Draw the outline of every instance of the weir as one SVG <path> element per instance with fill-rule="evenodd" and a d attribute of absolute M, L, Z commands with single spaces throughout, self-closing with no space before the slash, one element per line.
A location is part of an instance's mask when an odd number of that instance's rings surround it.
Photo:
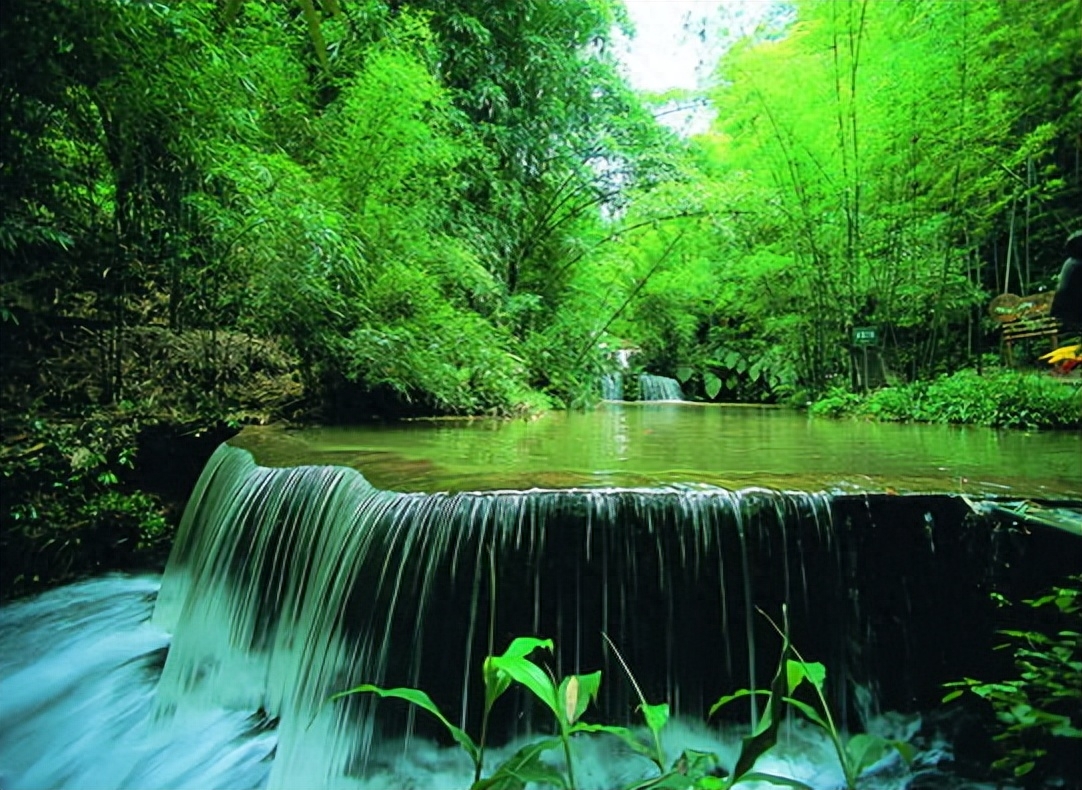
<path fill-rule="evenodd" d="M 990 589 L 1028 590 L 1079 560 L 1077 537 L 1045 529 L 1025 536 L 998 528 L 959 497 L 835 495 L 751 488 L 738 491 L 696 485 L 656 488 L 591 488 L 445 493 L 396 493 L 377 489 L 351 468 L 318 466 L 272 469 L 259 467 L 246 451 L 224 445 L 212 456 L 191 498 L 161 588 L 153 620 L 174 636 L 157 691 L 160 718 L 215 705 L 257 712 L 279 735 L 269 786 L 335 786 L 348 776 L 364 776 L 371 755 L 381 744 L 403 736 L 441 737 L 426 715 L 415 716 L 401 703 L 375 704 L 367 694 L 327 703 L 329 695 L 362 683 L 423 688 L 455 722 L 476 733 L 481 710 L 480 661 L 518 636 L 553 638 L 557 648 L 549 663 L 555 675 L 603 670 L 601 694 L 591 720 L 637 724 L 636 699 L 601 634 L 616 643 L 651 702 L 669 701 L 675 713 L 701 719 L 720 695 L 767 682 L 781 642 L 757 607 L 776 618 L 787 604 L 793 642 L 808 659 L 825 662 L 836 711 L 859 726 L 854 688 L 885 709 L 916 712 L 936 706 L 945 680 L 982 675 L 993 634 Z M 511 694 L 495 708 L 491 731 L 499 741 L 551 729 L 548 719 Z M 752 710 L 733 706 L 728 714 L 746 723 Z"/>

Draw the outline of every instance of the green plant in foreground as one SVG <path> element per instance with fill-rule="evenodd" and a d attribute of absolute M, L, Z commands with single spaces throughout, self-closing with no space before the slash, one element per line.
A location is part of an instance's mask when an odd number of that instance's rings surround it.
<path fill-rule="evenodd" d="M 600 724 L 589 724 L 580 720 L 590 701 L 596 697 L 601 681 L 601 671 L 583 675 L 570 675 L 558 682 L 527 657 L 536 649 L 553 650 L 553 641 L 520 636 L 514 640 L 503 655 L 486 657 L 483 667 L 485 698 L 482 733 L 487 730 L 487 721 L 494 703 L 514 682 L 526 687 L 553 713 L 559 728 L 558 735 L 528 743 L 496 768 L 489 777 L 482 778 L 484 755 L 484 734 L 479 742 L 447 719 L 424 691 L 410 688 L 384 689 L 367 683 L 331 696 L 331 700 L 355 693 L 372 693 L 381 697 L 402 699 L 432 714 L 469 756 L 474 766 L 474 780 L 470 790 L 523 790 L 529 783 L 574 789 L 576 785 L 570 737 L 580 733 L 605 733 L 619 738 L 636 753 L 649 759 L 658 767 L 661 775 L 633 785 L 629 790 L 724 790 L 739 781 L 735 775 L 726 780 L 709 774 L 718 762 L 713 755 L 687 750 L 666 770 L 659 734 L 669 719 L 668 704 L 650 705 L 643 700 L 642 712 L 653 737 L 653 746 L 643 744 L 629 728 Z M 541 760 L 543 753 L 563 747 L 566 775 Z M 766 779 L 763 775 L 746 774 L 745 779 Z M 805 786 L 778 778 L 782 782 L 801 789 Z"/>
<path fill-rule="evenodd" d="M 734 777 L 752 778 L 793 787 L 807 787 L 803 783 L 763 774 L 740 773 L 751 768 L 743 765 L 745 751 L 757 758 L 775 743 L 784 703 L 799 711 L 830 738 L 843 770 L 847 787 L 853 790 L 861 773 L 882 759 L 893 749 L 908 763 L 913 758 L 913 749 L 909 744 L 862 733 L 845 738 L 835 723 L 825 696 L 826 668 L 819 662 L 807 662 L 791 644 L 787 634 L 787 626 L 783 629 L 763 613 L 782 637 L 783 645 L 778 670 L 769 692 L 743 689 L 719 699 L 710 709 L 709 716 L 733 700 L 753 694 L 764 694 L 770 696 L 763 719 L 751 737 L 769 741 L 769 746 L 758 751 L 748 750 L 748 737 L 733 773 Z M 805 682 L 814 690 L 818 708 L 792 696 Z"/>
<path fill-rule="evenodd" d="M 829 711 L 824 692 L 826 671 L 822 664 L 804 661 L 791 645 L 785 630 L 777 629 L 784 639 L 780 661 L 769 691 L 742 690 L 722 698 L 709 710 L 711 715 L 728 702 L 756 693 L 769 697 L 764 715 L 750 735 L 745 737 L 732 773 L 724 777 L 714 775 L 718 760 L 711 754 L 687 749 L 669 765 L 660 737 L 671 716 L 668 704 L 649 704 L 617 647 L 605 636 L 632 683 L 653 743 L 647 745 L 626 727 L 586 723 L 581 720 L 591 699 L 596 699 L 601 681 L 601 672 L 568 676 L 559 681 L 528 657 L 537 649 L 554 650 L 552 640 L 529 637 L 517 637 L 502 655 L 486 657 L 483 667 L 485 698 L 480 742 L 448 720 L 425 692 L 410 688 L 386 689 L 367 683 L 331 696 L 331 700 L 358 693 L 372 693 L 381 697 L 401 699 L 427 711 L 437 719 L 471 759 L 475 770 L 471 790 L 523 790 L 528 783 L 574 789 L 576 784 L 571 746 L 572 736 L 585 732 L 613 735 L 656 766 L 659 775 L 630 785 L 626 790 L 727 790 L 741 783 L 754 781 L 801 790 L 811 789 L 798 780 L 753 770 L 758 759 L 775 745 L 786 704 L 797 709 L 832 738 L 849 788 L 855 788 L 858 775 L 894 749 L 908 761 L 912 755 L 909 745 L 861 733 L 844 740 Z M 526 688 L 552 712 L 558 726 L 558 735 L 530 742 L 494 769 L 491 775 L 482 779 L 488 718 L 495 702 L 514 682 Z M 819 704 L 818 709 L 791 696 L 806 681 L 815 690 Z M 563 748 L 566 774 L 541 760 L 546 752 Z"/>
<path fill-rule="evenodd" d="M 400 698 L 427 711 L 442 723 L 452 737 L 467 753 L 474 765 L 474 780 L 470 790 L 520 790 L 530 783 L 563 787 L 575 787 L 570 738 L 574 732 L 597 731 L 599 727 L 578 723 L 579 719 L 599 688 L 602 673 L 568 676 L 558 684 L 527 656 L 537 649 L 553 650 L 553 641 L 527 637 L 515 638 L 502 655 L 486 657 L 483 666 L 485 697 L 481 741 L 477 742 L 466 732 L 452 723 L 443 715 L 425 692 L 410 688 L 384 689 L 367 683 L 331 696 L 332 700 L 354 693 L 374 693 L 381 697 Z M 559 726 L 559 735 L 529 743 L 496 768 L 492 775 L 482 780 L 484 741 L 488 718 L 495 702 L 510 686 L 513 681 L 525 686 L 553 712 Z M 562 745 L 565 753 L 567 777 L 543 762 L 541 755 Z"/>
<path fill-rule="evenodd" d="M 1045 616 L 1055 625 L 1045 630 L 1002 630 L 1008 641 L 996 649 L 1011 649 L 1018 677 L 997 682 L 985 682 L 969 678 L 945 684 L 953 689 L 942 701 L 949 702 L 970 691 L 990 703 L 1003 728 L 993 739 L 1005 746 L 1006 752 L 991 765 L 994 769 L 1022 777 L 1040 774 L 1044 763 L 1054 761 L 1054 751 L 1070 752 L 1070 742 L 1082 745 L 1082 578 L 1081 574 L 1069 577 L 1067 583 L 1038 598 L 1022 601 L 1036 615 Z M 1009 602 L 997 595 L 1000 606 L 1010 606 Z M 1058 768 L 1047 766 L 1053 774 Z"/>

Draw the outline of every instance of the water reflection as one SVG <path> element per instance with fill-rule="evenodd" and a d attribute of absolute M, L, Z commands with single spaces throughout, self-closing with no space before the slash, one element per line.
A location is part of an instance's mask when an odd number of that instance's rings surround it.
<path fill-rule="evenodd" d="M 530 421 L 428 420 L 370 426 L 314 428 L 292 431 L 275 428 L 248 428 L 233 442 L 252 451 L 266 465 L 339 464 L 358 468 L 376 485 L 407 491 L 691 483 L 707 483 L 733 488 L 754 485 L 803 490 L 1000 493 L 1022 496 L 1079 498 L 1082 494 L 1082 433 L 1001 431 L 967 426 L 911 425 L 815 419 L 791 410 L 757 407 L 731 407 L 685 403 L 606 404 L 592 412 L 554 412 Z"/>

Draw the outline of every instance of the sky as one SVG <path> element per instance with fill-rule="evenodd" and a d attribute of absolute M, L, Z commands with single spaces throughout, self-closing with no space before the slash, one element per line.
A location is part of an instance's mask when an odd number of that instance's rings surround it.
<path fill-rule="evenodd" d="M 633 86 L 641 91 L 660 92 L 675 88 L 693 89 L 708 86 L 728 34 L 750 32 L 775 0 L 624 0 L 636 31 L 635 38 L 618 42 L 618 53 Z M 658 119 L 685 135 L 706 131 L 712 118 L 711 109 L 704 107 L 667 113 Z"/>
<path fill-rule="evenodd" d="M 721 28 L 745 26 L 750 30 L 775 0 L 624 0 L 636 29 L 636 37 L 626 44 L 622 59 L 634 86 L 640 90 L 660 92 L 672 88 L 699 88 L 710 76 L 721 52 Z M 704 30 L 707 36 L 704 42 L 699 35 Z"/>

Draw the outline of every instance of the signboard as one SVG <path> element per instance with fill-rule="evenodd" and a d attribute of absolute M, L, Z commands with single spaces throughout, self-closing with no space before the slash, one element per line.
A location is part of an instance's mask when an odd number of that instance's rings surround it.
<path fill-rule="evenodd" d="M 852 330 L 852 341 L 854 345 L 863 346 L 877 345 L 878 341 L 878 330 L 874 327 L 857 327 Z"/>

